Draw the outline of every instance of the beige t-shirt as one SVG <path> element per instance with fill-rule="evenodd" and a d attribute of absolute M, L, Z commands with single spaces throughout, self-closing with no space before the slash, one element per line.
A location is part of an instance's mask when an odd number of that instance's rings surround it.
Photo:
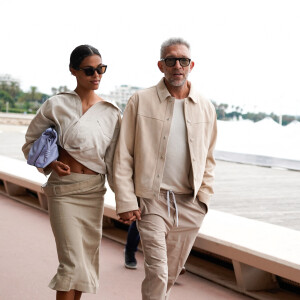
<path fill-rule="evenodd" d="M 171 190 L 175 193 L 184 194 L 189 194 L 193 192 L 189 179 L 191 164 L 189 149 L 188 144 L 187 133 L 184 114 L 184 99 L 176 99 L 175 101 L 173 115 L 167 147 L 165 165 L 161 188 L 165 190 Z"/>

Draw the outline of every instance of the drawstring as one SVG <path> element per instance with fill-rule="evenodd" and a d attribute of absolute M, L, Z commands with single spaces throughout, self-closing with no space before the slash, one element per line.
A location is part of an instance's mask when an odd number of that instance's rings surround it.
<path fill-rule="evenodd" d="M 168 213 L 169 218 L 170 216 L 170 195 L 169 197 L 170 193 L 171 193 L 173 197 L 173 202 L 175 207 L 176 219 L 176 224 L 178 228 L 178 212 L 176 200 L 174 192 L 170 190 L 168 190 L 167 193 L 167 197 Z"/>

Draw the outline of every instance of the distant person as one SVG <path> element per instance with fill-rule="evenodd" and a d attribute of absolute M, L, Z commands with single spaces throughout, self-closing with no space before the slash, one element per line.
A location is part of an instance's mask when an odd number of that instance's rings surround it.
<path fill-rule="evenodd" d="M 181 38 L 168 40 L 161 45 L 161 58 L 158 62 L 158 68 L 165 75 L 156 86 L 136 92 L 129 100 L 125 109 L 114 160 L 114 176 L 117 213 L 122 221 L 129 222 L 136 220 L 142 243 L 145 265 L 145 278 L 142 284 L 142 296 L 144 300 L 157 299 L 167 299 L 171 289 L 186 261 L 208 208 L 209 201 L 213 192 L 213 187 L 215 162 L 213 152 L 216 142 L 217 131 L 216 124 L 216 113 L 213 104 L 201 96 L 187 79 L 194 66 L 191 56 L 189 44 Z"/>
<path fill-rule="evenodd" d="M 140 236 L 136 226 L 136 221 L 135 221 L 130 224 L 130 225 L 128 229 L 127 239 L 124 252 L 125 263 L 125 267 L 129 269 L 136 269 L 137 267 L 137 261 L 135 255 L 138 249 L 138 245 L 140 241 Z"/>
<path fill-rule="evenodd" d="M 82 45 L 75 48 L 71 54 L 69 67 L 71 74 L 77 79 L 77 85 L 74 91 L 61 93 L 48 99 L 41 107 L 29 126 L 26 136 L 26 142 L 22 149 L 26 158 L 34 141 L 40 137 L 44 130 L 51 126 L 55 128 L 58 134 L 59 158 L 43 170 L 45 174 L 51 174 L 44 189 L 48 199 L 50 220 L 56 242 L 59 265 L 56 274 L 48 286 L 57 291 L 57 299 L 80 299 L 82 293 L 95 293 L 99 283 L 99 249 L 102 232 L 102 221 L 104 205 L 105 183 L 105 174 L 111 187 L 113 190 L 112 173 L 112 165 L 116 142 L 119 130 L 120 114 L 119 109 L 113 104 L 99 97 L 95 92 L 98 88 L 102 77 L 106 70 L 107 66 L 103 64 L 101 55 L 97 49 L 88 45 Z"/>

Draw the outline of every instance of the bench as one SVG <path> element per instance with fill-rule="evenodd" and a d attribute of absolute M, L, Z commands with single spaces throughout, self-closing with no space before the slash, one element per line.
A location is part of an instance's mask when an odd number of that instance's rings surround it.
<path fill-rule="evenodd" d="M 194 244 L 193 251 L 214 257 L 232 266 L 232 272 L 226 271 L 223 267 L 217 268 L 203 259 L 197 259 L 191 255 L 187 263 L 188 270 L 226 286 L 258 299 L 299 299 L 299 296 L 292 294 L 287 298 L 285 294 L 278 289 L 278 277 L 285 279 L 300 286 L 300 232 L 295 230 L 233 215 L 210 209 L 202 225 Z M 15 199 L 36 207 L 47 212 L 47 200 L 41 188 L 46 181 L 46 177 L 24 161 L 9 158 L 0 155 L 0 191 Z M 113 192 L 109 188 L 105 200 L 104 216 L 110 219 L 117 220 L 118 218 L 115 212 L 115 204 Z M 37 194 L 38 201 L 34 201 L 31 192 Z M 277 292 L 275 297 L 274 288 Z"/>
<path fill-rule="evenodd" d="M 300 285 L 300 232 L 284 227 L 233 215 L 213 210 L 210 210 L 206 217 L 194 244 L 194 248 L 221 256 L 231 261 L 233 268 L 235 277 L 237 290 L 245 293 L 249 291 L 248 295 L 254 295 L 250 292 L 276 289 L 279 287 L 277 277 L 293 282 L 299 287 Z M 269 299 L 291 299 L 293 298 L 282 297 L 278 298 L 271 294 Z M 267 299 L 266 294 L 260 299 Z"/>

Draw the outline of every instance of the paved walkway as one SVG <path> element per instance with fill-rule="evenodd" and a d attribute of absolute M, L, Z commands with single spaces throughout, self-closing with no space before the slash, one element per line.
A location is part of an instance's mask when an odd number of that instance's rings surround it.
<path fill-rule="evenodd" d="M 47 287 L 49 281 L 56 271 L 57 264 L 56 249 L 47 214 L 12 200 L 0 194 L 0 244 L 1 248 L 0 255 L 0 300 L 55 300 L 55 292 Z M 96 295 L 86 294 L 81 299 L 92 300 L 140 300 L 140 286 L 144 275 L 142 253 L 138 252 L 138 270 L 126 270 L 123 265 L 123 250 L 125 246 L 103 237 L 101 249 L 101 264 L 100 279 L 101 287 Z M 189 272 L 179 277 L 178 282 L 173 288 L 170 300 L 179 300 L 186 299 L 190 300 L 207 299 L 211 300 L 228 299 L 251 299 L 242 295 L 194 275 Z"/>

